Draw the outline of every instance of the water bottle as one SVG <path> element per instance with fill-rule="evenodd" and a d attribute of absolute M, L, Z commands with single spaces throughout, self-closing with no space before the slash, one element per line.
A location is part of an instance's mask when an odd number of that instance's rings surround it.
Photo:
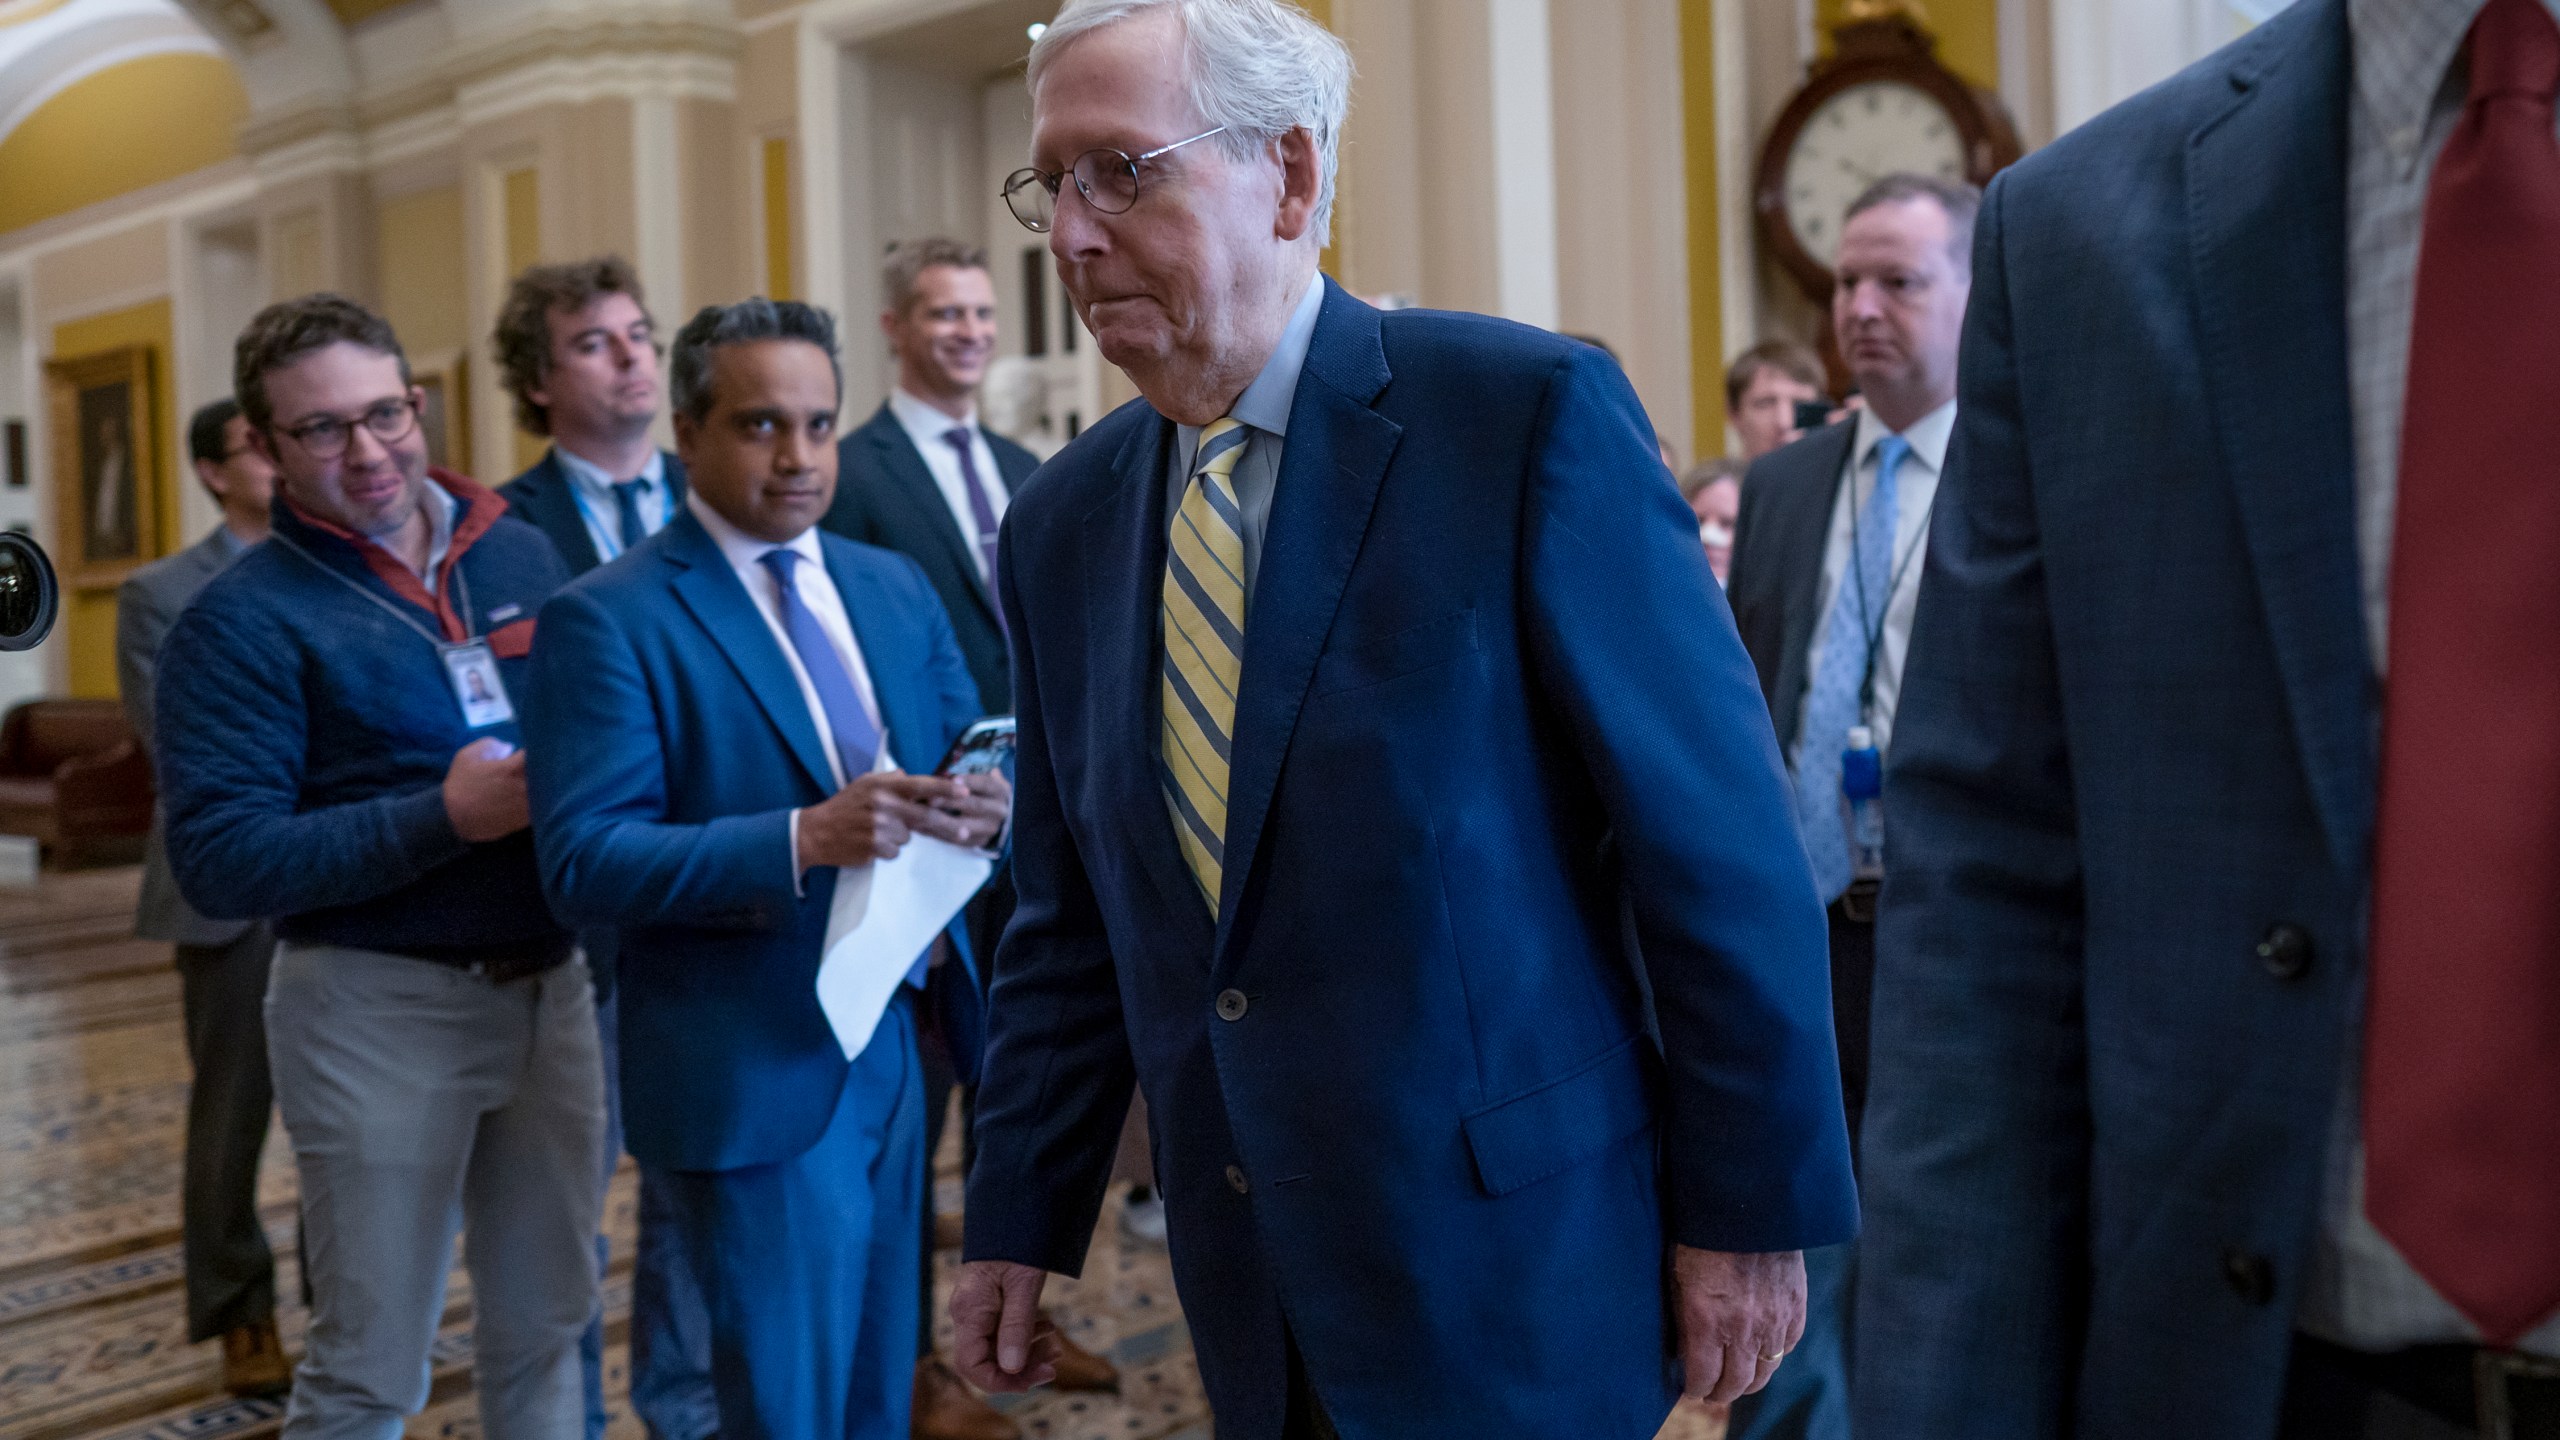
<path fill-rule="evenodd" d="M 1854 879 L 1881 880 L 1884 872 L 1884 815 L 1881 794 L 1881 758 L 1871 728 L 1860 726 L 1849 730 L 1842 758 L 1842 790 L 1844 818 Z"/>

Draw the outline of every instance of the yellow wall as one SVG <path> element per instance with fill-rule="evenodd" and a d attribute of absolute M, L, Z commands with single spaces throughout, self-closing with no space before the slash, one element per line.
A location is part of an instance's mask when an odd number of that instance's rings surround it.
<path fill-rule="evenodd" d="M 169 360 L 173 347 L 171 308 L 166 298 L 121 310 L 63 323 L 54 328 L 51 359 L 63 360 L 136 345 L 150 349 L 157 399 L 151 450 L 159 463 L 145 479 L 156 507 L 161 553 L 168 553 L 182 523 L 176 468 L 180 433 Z M 113 587 L 85 589 L 67 585 L 63 617 L 71 693 L 79 697 L 114 698 L 118 692 L 114 662 L 115 602 Z M 57 514 L 79 488 L 67 476 L 51 475 Z M 55 534 L 53 549 L 60 554 L 60 535 Z"/>
<path fill-rule="evenodd" d="M 1681 0 L 1682 97 L 1686 174 L 1690 345 L 1693 406 L 1692 461 L 1721 456 L 1724 440 L 1722 378 L 1724 369 L 1719 210 L 1714 75 L 1713 0 Z"/>
<path fill-rule="evenodd" d="M 135 59 L 79 81 L 43 105 L 0 141 L 0 234 L 199 169 L 236 155 L 235 129 L 249 108 L 246 95 L 228 62 L 204 54 L 164 54 Z"/>
<path fill-rule="evenodd" d="M 402 196 L 380 204 L 376 224 L 382 312 L 413 356 L 426 356 L 463 348 L 473 339 L 467 300 L 466 241 L 462 194 L 459 186 L 447 186 Z"/>
<path fill-rule="evenodd" d="M 1938 59 L 1976 86 L 1996 89 L 1999 78 L 1997 21 L 1999 0 L 1922 0 L 1926 23 L 1939 38 Z M 1827 49 L 1830 30 L 1840 21 L 1851 0 L 1817 0 L 1816 19 Z"/>
<path fill-rule="evenodd" d="M 789 141 L 777 137 L 763 140 L 761 149 L 764 231 L 764 267 L 767 298 L 777 300 L 795 299 L 793 260 L 791 161 Z"/>

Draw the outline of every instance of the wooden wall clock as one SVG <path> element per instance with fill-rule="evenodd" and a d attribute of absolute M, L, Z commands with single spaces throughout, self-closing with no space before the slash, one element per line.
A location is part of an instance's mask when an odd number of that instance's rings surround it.
<path fill-rule="evenodd" d="M 1827 313 L 1832 286 L 1832 261 L 1842 216 L 1850 203 L 1874 181 L 1894 172 L 1913 172 L 1983 184 L 2022 153 L 2015 127 L 1997 95 L 1972 86 L 1937 61 L 1935 40 L 1913 0 L 1853 0 L 1846 20 L 1834 30 L 1834 54 L 1812 67 L 1806 82 L 1778 117 L 1760 158 L 1756 191 L 1757 220 L 1764 244 L 1805 296 Z"/>

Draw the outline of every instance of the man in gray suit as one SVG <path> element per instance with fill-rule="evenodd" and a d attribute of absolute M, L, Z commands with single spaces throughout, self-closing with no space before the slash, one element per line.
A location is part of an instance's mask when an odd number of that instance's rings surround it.
<path fill-rule="evenodd" d="M 273 1259 L 256 1208 L 257 1169 L 273 1108 L 262 1007 L 275 942 L 266 922 L 209 921 L 185 904 L 170 874 L 161 827 L 154 819 L 136 920 L 138 937 L 175 943 L 188 1051 L 194 1075 L 187 1122 L 182 1212 L 190 1341 L 223 1339 L 225 1388 L 238 1395 L 276 1395 L 290 1387 L 290 1369 L 276 1333 Z M 224 522 L 198 543 L 134 572 L 118 589 L 117 658 L 121 701 L 142 743 L 151 747 L 158 654 L 163 638 L 200 588 L 268 534 L 274 471 L 249 442 L 247 423 L 235 401 L 224 399 L 200 409 L 189 426 L 189 446 L 196 474 L 220 504 Z"/>

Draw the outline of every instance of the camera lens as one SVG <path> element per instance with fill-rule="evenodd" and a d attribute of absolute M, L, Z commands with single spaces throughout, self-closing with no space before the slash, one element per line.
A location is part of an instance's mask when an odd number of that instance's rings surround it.
<path fill-rule="evenodd" d="M 55 573 L 41 548 L 29 536 L 13 531 L 0 533 L 0 652 L 31 649 L 49 635 L 56 616 L 58 597 Z"/>

